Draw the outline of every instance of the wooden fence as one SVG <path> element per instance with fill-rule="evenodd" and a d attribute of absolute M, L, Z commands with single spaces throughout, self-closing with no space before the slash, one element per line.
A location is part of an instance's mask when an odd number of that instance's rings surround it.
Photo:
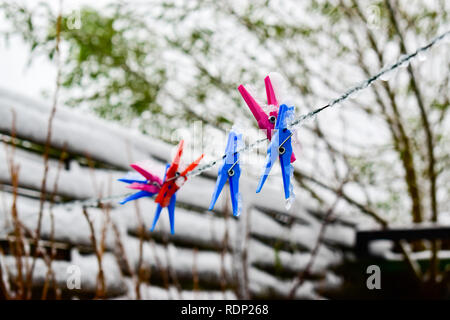
<path fill-rule="evenodd" d="M 216 169 L 191 180 L 178 192 L 176 214 L 176 235 L 170 235 L 167 214 L 164 210 L 154 233 L 148 231 L 156 206 L 151 198 L 121 206 L 115 200 L 106 205 L 93 202 L 84 210 L 81 201 L 126 193 L 128 189 L 115 180 L 127 171 L 130 162 L 145 159 L 152 162 L 156 170 L 162 171 L 166 162 L 171 160 L 172 146 L 139 133 L 59 105 L 53 124 L 45 197 L 42 208 L 41 239 L 31 282 L 33 297 L 39 297 L 46 287 L 51 297 L 53 291 L 65 298 L 89 298 L 96 297 L 126 299 L 225 299 L 248 298 L 287 298 L 298 273 L 305 269 L 318 236 L 321 222 L 298 198 L 290 211 L 285 211 L 281 190 L 267 184 L 259 195 L 254 193 L 257 181 L 243 175 L 240 186 L 244 198 L 242 215 L 235 219 L 231 213 L 227 194 L 221 195 L 213 213 L 207 211 L 214 185 Z M 0 264 L 6 292 L 14 292 L 21 284 L 20 277 L 25 278 L 35 255 L 34 238 L 39 219 L 42 181 L 45 167 L 42 155 L 47 135 L 50 106 L 7 91 L 0 89 L 0 132 L 2 136 L 0 152 Z M 353 245 L 355 228 L 350 224 L 337 220 L 328 225 L 324 238 L 307 278 L 295 293 L 295 297 L 312 299 L 326 297 L 326 290 L 340 286 L 340 280 L 331 270 L 343 261 L 343 251 Z M 73 270 L 79 271 L 81 289 L 72 289 L 69 283 L 74 275 Z M 11 175 L 11 164 L 18 166 L 18 182 L 16 186 Z M 17 257 L 18 240 L 23 247 L 22 258 Z M 16 233 L 18 221 L 22 234 Z"/>

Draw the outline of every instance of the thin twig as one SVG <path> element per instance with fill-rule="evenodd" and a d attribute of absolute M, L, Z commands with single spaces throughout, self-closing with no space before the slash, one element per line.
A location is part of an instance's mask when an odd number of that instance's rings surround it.
<path fill-rule="evenodd" d="M 196 299 L 196 295 L 199 289 L 199 280 L 197 264 L 198 248 L 195 247 L 193 250 L 193 263 L 192 270 L 193 280 L 193 284 L 194 300 Z"/>
<path fill-rule="evenodd" d="M 224 299 L 226 299 L 226 293 L 227 279 L 225 262 L 225 258 L 227 254 L 228 250 L 229 236 L 229 225 L 228 227 L 230 213 L 229 212 L 229 201 L 230 195 L 227 191 L 226 196 L 227 194 L 227 201 L 225 202 L 224 215 L 224 228 L 225 226 L 223 241 L 222 239 L 221 261 L 220 280 L 220 284 L 222 292 Z"/>
<path fill-rule="evenodd" d="M 430 187 L 429 194 L 430 192 L 431 211 L 432 215 L 431 220 L 433 222 L 437 222 L 438 215 L 437 192 L 437 181 L 438 175 L 435 168 L 436 160 L 434 150 L 434 141 L 432 129 L 428 115 L 425 106 L 424 99 L 418 84 L 416 78 L 412 65 L 410 63 L 407 68 L 410 78 L 410 84 L 416 98 L 421 117 L 422 124 L 425 132 L 428 161 L 428 178 L 430 182 Z M 407 51 L 403 34 L 401 30 L 395 14 L 394 9 L 390 1 L 391 0 L 385 0 L 386 7 L 388 8 L 389 15 L 397 35 L 400 40 L 400 47 L 403 54 L 406 54 Z M 438 274 L 438 240 L 432 240 L 432 254 L 430 264 L 430 280 L 436 282 Z"/>
<path fill-rule="evenodd" d="M 41 300 L 45 300 L 47 297 L 48 288 L 50 279 L 53 281 L 53 286 L 55 294 L 55 298 L 58 298 L 58 292 L 56 284 L 55 274 L 52 268 L 52 265 L 54 258 L 55 260 L 56 252 L 54 245 L 55 231 L 55 225 L 53 207 L 55 197 L 59 186 L 58 182 L 59 182 L 60 173 L 62 169 L 66 155 L 65 151 L 68 145 L 64 144 L 59 160 L 55 179 L 52 193 L 50 197 L 50 206 L 49 210 L 51 227 L 50 230 L 50 258 L 47 267 L 48 270 L 44 284 Z"/>
<path fill-rule="evenodd" d="M 39 242 L 41 234 L 41 229 L 44 205 L 46 196 L 46 191 L 47 179 L 49 168 L 49 154 L 51 145 L 53 122 L 56 113 L 61 82 L 60 47 L 61 24 L 62 16 L 62 0 L 60 0 L 58 17 L 56 23 L 56 31 L 55 54 L 57 72 L 56 81 L 56 86 L 53 98 L 53 103 L 48 122 L 46 141 L 44 149 L 43 160 L 44 158 L 44 172 L 42 181 L 38 220 L 36 232 L 36 238 L 34 239 L 34 243 L 37 248 L 39 247 Z M 32 278 L 36 262 L 38 250 L 36 249 L 33 259 L 32 264 L 27 276 L 27 298 L 31 300 L 32 288 Z"/>
<path fill-rule="evenodd" d="M 160 275 L 163 281 L 164 288 L 165 288 L 168 294 L 170 300 L 169 280 L 169 274 L 168 267 L 164 268 L 158 256 L 157 250 L 156 247 L 154 239 L 150 239 L 150 243 L 153 253 L 157 269 L 158 270 L 160 271 Z"/>
<path fill-rule="evenodd" d="M 5 145 L 7 156 L 9 166 L 8 166 L 10 173 L 13 196 L 11 210 L 11 217 L 13 222 L 15 238 L 14 242 L 15 248 L 11 242 L 10 246 L 15 257 L 16 263 L 17 275 L 16 284 L 17 282 L 16 297 L 25 298 L 25 285 L 23 271 L 23 246 L 24 248 L 23 239 L 23 235 L 20 226 L 20 221 L 17 209 L 17 190 L 19 185 L 18 180 L 20 167 L 14 163 L 16 127 L 16 115 L 14 111 L 12 112 L 11 141 L 11 152 L 6 144 Z"/>
<path fill-rule="evenodd" d="M 93 223 L 90 218 L 88 212 L 86 208 L 83 208 L 82 211 L 85 217 L 90 229 L 91 235 L 90 237 L 93 248 L 96 255 L 98 266 L 97 286 L 96 291 L 96 298 L 99 299 L 103 298 L 105 295 L 105 285 L 104 274 L 102 266 L 102 254 L 99 248 L 98 247 Z"/>
<path fill-rule="evenodd" d="M 171 278 L 172 278 L 173 283 L 177 289 L 178 295 L 179 295 L 179 299 L 182 300 L 183 299 L 182 294 L 182 289 L 180 284 L 178 280 L 177 273 L 176 269 L 172 267 L 172 266 L 169 249 L 170 242 L 169 244 L 168 236 L 165 234 L 162 235 L 164 251 L 166 256 L 166 263 L 167 269 Z"/>
<path fill-rule="evenodd" d="M 2 263 L 3 251 L 1 247 L 0 248 L 0 290 L 1 296 L 0 294 L 0 299 L 9 300 L 10 298 L 8 287 L 4 280 L 3 270 Z M 5 277 L 7 274 L 7 272 L 5 272 Z"/>
<path fill-rule="evenodd" d="M 339 189 L 337 193 L 335 201 L 327 211 L 324 218 L 320 228 L 319 234 L 315 245 L 311 253 L 310 259 L 308 263 L 305 267 L 304 270 L 299 272 L 296 279 L 294 285 L 289 294 L 289 299 L 295 299 L 295 294 L 297 290 L 304 282 L 309 274 L 314 263 L 320 247 L 323 241 L 325 234 L 326 228 L 333 214 L 335 209 L 341 198 L 342 191 L 343 185 Z"/>
<path fill-rule="evenodd" d="M 137 274 L 136 282 L 135 287 L 136 297 L 139 301 L 141 299 L 140 288 L 143 276 L 143 251 L 145 236 L 145 224 L 142 217 L 138 201 L 135 201 L 135 211 L 137 219 L 138 224 L 139 244 L 139 249 L 138 262 L 136 266 Z"/>

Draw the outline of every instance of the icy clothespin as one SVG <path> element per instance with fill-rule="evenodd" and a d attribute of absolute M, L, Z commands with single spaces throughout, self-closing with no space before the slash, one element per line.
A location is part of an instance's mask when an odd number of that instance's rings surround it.
<path fill-rule="evenodd" d="M 269 75 L 265 79 L 265 85 L 268 105 L 275 106 L 274 110 L 270 111 L 269 116 L 266 114 L 262 108 L 250 94 L 243 85 L 239 85 L 238 89 L 249 108 L 257 121 L 259 129 L 266 130 L 267 137 L 270 141 L 272 138 L 273 132 L 278 115 L 279 112 L 278 107 L 278 103 Z M 292 153 L 291 162 L 295 162 L 295 155 Z"/>
<path fill-rule="evenodd" d="M 219 170 L 215 188 L 209 208 L 209 210 L 212 210 L 226 182 L 229 181 L 230 192 L 233 211 L 233 216 L 239 216 L 241 207 L 241 199 L 239 191 L 239 180 L 241 172 L 239 162 L 239 153 L 237 152 L 242 141 L 242 134 L 238 134 L 232 130 L 229 134 L 225 152 L 225 155 L 223 163 Z"/>
<path fill-rule="evenodd" d="M 273 135 L 272 140 L 268 148 L 267 163 L 263 174 L 259 182 L 256 192 L 260 192 L 278 156 L 279 157 L 281 166 L 285 198 L 289 199 L 291 195 L 291 190 L 290 186 L 291 182 L 291 164 L 292 148 L 291 139 L 292 135 L 291 131 L 287 129 L 287 119 L 293 115 L 294 107 L 289 107 L 283 103 L 280 107 L 277 121 L 275 127 L 276 131 Z"/>
<path fill-rule="evenodd" d="M 170 225 L 171 229 L 171 234 L 174 234 L 174 219 L 175 211 L 176 197 L 176 193 L 177 192 L 173 193 L 169 201 L 167 206 L 168 208 Z M 162 210 L 162 207 L 160 203 L 157 203 L 157 207 L 155 213 L 154 219 L 151 227 L 150 230 L 153 231 L 159 218 L 160 214 Z M 167 175 L 167 171 L 171 164 L 167 164 L 166 166 L 163 183 L 165 183 Z"/>
<path fill-rule="evenodd" d="M 183 152 L 184 140 L 181 140 L 177 148 L 176 154 L 171 165 L 167 164 L 163 184 L 155 200 L 158 204 L 151 229 L 153 231 L 159 218 L 161 211 L 163 207 L 168 207 L 171 232 L 173 235 L 175 231 L 174 226 L 174 214 L 176 198 L 176 193 L 180 187 L 184 184 L 187 179 L 187 174 L 196 168 L 204 155 L 203 154 L 188 166 L 180 173 L 178 170 L 181 156 Z"/>
<path fill-rule="evenodd" d="M 133 164 L 130 166 L 142 175 L 140 176 L 135 173 L 129 173 L 123 178 L 118 180 L 129 184 L 129 188 L 140 190 L 140 191 L 128 197 L 119 203 L 123 204 L 129 201 L 138 199 L 146 196 L 150 197 L 157 194 L 155 201 L 158 204 L 155 212 L 155 216 L 152 224 L 151 231 L 153 231 L 158 220 L 163 207 L 168 207 L 171 232 L 174 235 L 174 218 L 176 199 L 176 193 L 187 179 L 187 173 L 195 169 L 203 157 L 203 154 L 186 168 L 182 173 L 178 172 L 180 160 L 183 150 L 184 141 L 182 139 L 177 147 L 177 151 L 172 164 L 167 164 L 163 180 L 147 171 L 139 164 Z"/>
<path fill-rule="evenodd" d="M 129 196 L 120 202 L 120 204 L 124 204 L 129 201 L 135 200 L 144 197 L 151 197 L 159 192 L 163 183 L 159 177 L 152 174 L 142 167 L 144 166 L 140 164 L 131 164 L 130 166 L 140 174 L 134 172 L 130 172 L 124 177 L 117 180 L 129 184 L 128 188 L 135 189 L 140 191 L 136 193 Z"/>

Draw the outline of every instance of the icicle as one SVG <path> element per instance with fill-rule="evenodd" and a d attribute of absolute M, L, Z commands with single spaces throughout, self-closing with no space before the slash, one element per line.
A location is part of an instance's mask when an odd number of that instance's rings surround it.
<path fill-rule="evenodd" d="M 239 192 L 238 197 L 238 207 L 236 216 L 239 217 L 242 211 L 242 203 L 243 203 L 241 194 Z"/>
<path fill-rule="evenodd" d="M 293 165 L 291 163 L 290 170 L 290 183 L 289 188 L 290 192 L 290 196 L 287 200 L 286 198 L 285 206 L 286 210 L 290 210 L 295 200 L 295 196 L 293 183 L 294 169 Z"/>

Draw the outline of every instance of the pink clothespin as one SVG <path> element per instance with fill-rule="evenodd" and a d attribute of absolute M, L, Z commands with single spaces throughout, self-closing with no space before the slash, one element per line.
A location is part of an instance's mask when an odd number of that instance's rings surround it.
<path fill-rule="evenodd" d="M 143 168 L 145 164 L 143 163 L 129 165 L 141 175 L 141 176 L 131 173 L 127 174 L 124 178 L 118 179 L 119 181 L 127 183 L 129 188 L 140 191 L 134 194 L 129 196 L 119 203 L 123 204 L 129 201 L 138 199 L 144 197 L 151 197 L 159 192 L 163 184 L 163 182 L 159 177 L 152 174 L 150 172 Z"/>
<path fill-rule="evenodd" d="M 128 173 L 125 177 L 117 180 L 127 183 L 131 189 L 140 190 L 136 193 L 129 196 L 120 202 L 121 204 L 144 197 L 152 197 L 156 195 L 155 201 L 157 206 L 152 226 L 150 230 L 153 231 L 158 220 L 163 207 L 167 207 L 169 212 L 169 217 L 171 233 L 175 234 L 175 225 L 174 227 L 176 197 L 176 193 L 187 179 L 187 174 L 196 168 L 203 157 L 203 154 L 188 166 L 180 173 L 178 170 L 181 156 L 183 151 L 184 142 L 182 139 L 177 148 L 176 154 L 172 163 L 166 165 L 166 170 L 164 174 L 164 180 L 146 170 L 143 163 L 129 165 L 140 174 L 140 176 L 135 173 Z"/>
<path fill-rule="evenodd" d="M 276 107 L 276 109 L 270 112 L 268 116 L 261 107 L 245 88 L 242 84 L 238 88 L 238 89 L 251 111 L 257 121 L 259 129 L 266 130 L 267 137 L 270 141 L 272 138 L 273 132 L 278 114 L 279 103 L 278 103 L 269 75 L 265 79 L 265 85 L 268 105 L 272 105 Z M 296 159 L 294 154 L 292 154 L 291 159 L 292 164 Z"/>

